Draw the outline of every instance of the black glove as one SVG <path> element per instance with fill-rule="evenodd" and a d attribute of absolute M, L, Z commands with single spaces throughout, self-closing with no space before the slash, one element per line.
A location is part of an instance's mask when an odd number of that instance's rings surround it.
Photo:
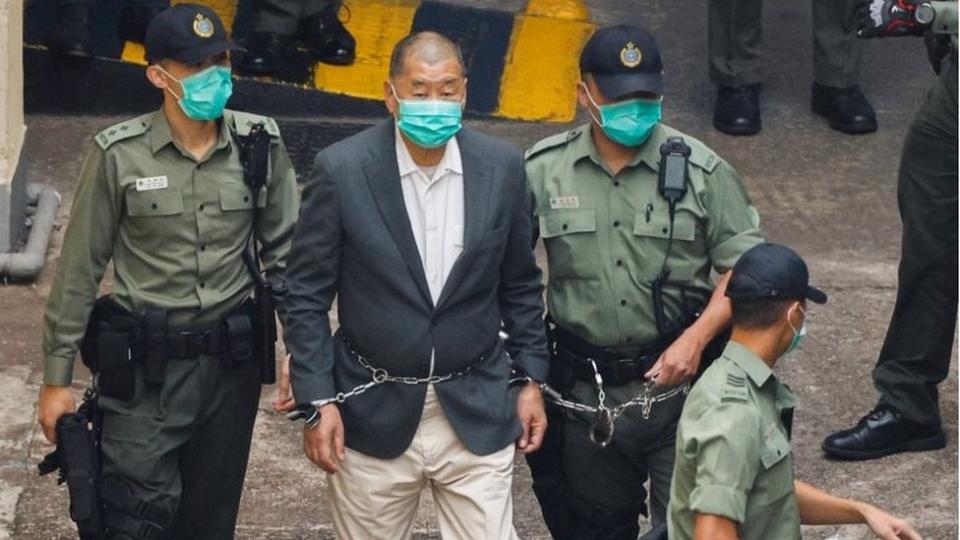
<path fill-rule="evenodd" d="M 858 36 L 862 37 L 917 36 L 921 35 L 931 26 L 916 21 L 915 14 L 918 7 L 924 2 L 920 0 L 869 0 L 857 7 Z"/>

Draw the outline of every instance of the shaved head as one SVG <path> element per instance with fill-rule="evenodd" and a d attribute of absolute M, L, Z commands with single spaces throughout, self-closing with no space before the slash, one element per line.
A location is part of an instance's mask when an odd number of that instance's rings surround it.
<path fill-rule="evenodd" d="M 435 65 L 445 61 L 454 60 L 459 64 L 462 76 L 465 72 L 463 59 L 459 46 L 451 40 L 436 32 L 425 31 L 409 35 L 396 44 L 391 56 L 389 75 L 390 79 L 394 79 L 403 74 L 407 60 L 412 58 L 430 65 Z"/>

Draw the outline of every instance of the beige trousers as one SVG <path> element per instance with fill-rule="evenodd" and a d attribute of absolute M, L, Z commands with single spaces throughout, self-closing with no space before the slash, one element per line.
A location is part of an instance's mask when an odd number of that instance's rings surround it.
<path fill-rule="evenodd" d="M 443 540 L 512 540 L 517 538 L 512 522 L 512 497 L 511 492 L 514 451 L 513 445 L 486 456 L 474 455 L 462 444 L 446 417 L 431 385 L 428 389 L 420 423 L 410 447 L 399 457 L 387 460 L 374 458 L 347 448 L 345 460 L 336 474 L 329 476 L 333 519 L 338 538 L 342 540 L 389 540 L 410 539 L 422 489 L 428 485 L 436 503 L 440 531 Z"/>

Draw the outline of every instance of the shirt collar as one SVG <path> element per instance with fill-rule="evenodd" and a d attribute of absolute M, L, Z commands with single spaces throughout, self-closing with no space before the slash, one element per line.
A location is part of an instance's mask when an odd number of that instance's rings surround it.
<path fill-rule="evenodd" d="M 591 130 L 595 124 L 591 122 L 575 129 L 581 133 L 572 143 L 571 151 L 575 162 L 587 157 L 598 167 L 610 174 L 609 170 L 602 159 L 592 139 Z M 635 157 L 626 165 L 625 170 L 636 166 L 642 161 L 655 172 L 659 170 L 659 148 L 655 141 L 661 140 L 661 123 L 658 123 L 649 137 Z"/>
<path fill-rule="evenodd" d="M 151 124 L 149 134 L 152 152 L 155 154 L 161 149 L 167 145 L 173 143 L 172 133 L 166 116 L 161 108 L 155 112 L 151 118 Z M 225 116 L 218 120 L 219 129 L 218 138 L 214 151 L 220 150 L 228 146 L 231 141 L 230 131 L 228 127 L 229 120 L 227 118 L 225 112 Z"/>
<path fill-rule="evenodd" d="M 152 117 L 149 135 L 150 139 L 152 152 L 155 154 L 162 148 L 168 144 L 172 143 L 172 136 L 168 122 L 162 109 L 155 111 Z"/>
<path fill-rule="evenodd" d="M 631 165 L 635 164 L 641 161 L 645 163 L 649 168 L 655 172 L 659 172 L 660 154 L 660 142 L 666 139 L 662 122 L 658 122 L 654 128 L 646 142 L 641 147 L 636 160 Z"/>
<path fill-rule="evenodd" d="M 459 175 L 463 174 L 461 155 L 456 135 L 447 142 L 443 156 L 437 166 L 437 173 L 452 172 Z M 395 142 L 399 173 L 401 177 L 406 176 L 421 170 L 412 157 L 402 138 L 399 128 L 395 127 Z"/>
<path fill-rule="evenodd" d="M 767 380 L 774 376 L 773 372 L 769 366 L 759 357 L 752 351 L 743 345 L 734 341 L 729 341 L 724 351 L 723 355 L 742 369 L 754 383 L 758 388 L 763 386 Z"/>

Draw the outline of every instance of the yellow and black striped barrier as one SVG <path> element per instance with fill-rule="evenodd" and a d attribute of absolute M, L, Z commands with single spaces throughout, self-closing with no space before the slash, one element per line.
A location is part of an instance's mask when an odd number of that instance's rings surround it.
<path fill-rule="evenodd" d="M 346 0 L 350 15 L 344 24 L 357 40 L 356 63 L 350 66 L 336 66 L 304 61 L 276 78 L 254 78 L 249 80 L 289 92 L 291 86 L 310 94 L 331 95 L 338 101 L 344 96 L 356 101 L 378 101 L 382 99 L 382 83 L 387 77 L 390 53 L 395 43 L 412 31 L 435 30 L 459 42 L 464 53 L 468 79 L 468 110 L 475 113 L 519 120 L 566 122 L 574 117 L 576 107 L 574 86 L 578 78 L 578 55 L 594 28 L 583 0 L 529 0 L 523 12 L 513 13 L 428 0 Z M 122 1 L 98 2 L 94 21 L 96 41 L 93 45 L 94 53 L 100 58 L 121 60 L 121 64 L 132 66 L 145 63 L 142 44 L 119 41 L 117 28 Z M 253 23 L 251 0 L 199 0 L 215 10 L 240 41 L 249 34 Z M 28 0 L 25 38 L 28 44 L 41 46 L 45 40 L 52 0 Z M 251 108 L 262 109 L 258 103 L 250 103 Z M 34 53 L 42 52 L 42 47 L 32 47 Z M 269 89 L 261 89 L 257 95 L 264 95 Z M 298 99 L 311 99 L 306 94 Z"/>

